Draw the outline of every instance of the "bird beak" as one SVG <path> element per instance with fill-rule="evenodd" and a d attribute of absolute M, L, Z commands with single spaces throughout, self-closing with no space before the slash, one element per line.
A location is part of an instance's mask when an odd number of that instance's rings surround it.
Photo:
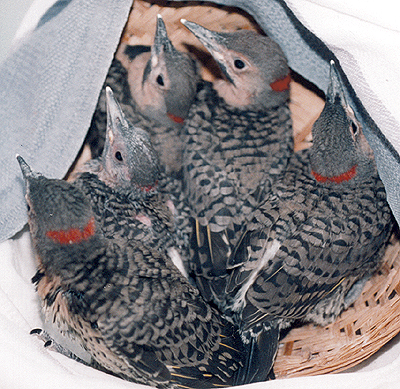
<path fill-rule="evenodd" d="M 163 51 L 166 52 L 171 52 L 175 50 L 171 42 L 168 37 L 166 27 L 160 14 L 157 14 L 157 19 L 156 30 L 154 39 L 154 43 L 152 47 L 152 53 L 154 52 L 155 57 L 156 56 L 160 56 Z"/>
<path fill-rule="evenodd" d="M 24 179 L 27 180 L 30 178 L 34 178 L 38 177 L 39 174 L 32 171 L 32 170 L 30 167 L 21 156 L 17 154 L 16 157 L 17 160 L 20 166 Z"/>
<path fill-rule="evenodd" d="M 224 54 L 227 50 L 225 43 L 225 37 L 218 33 L 207 29 L 193 22 L 188 21 L 184 19 L 181 19 L 181 23 L 193 33 L 200 41 L 210 53 L 218 63 L 222 71 L 228 80 L 229 81 L 234 84 L 233 80 L 229 74 L 227 70 L 225 55 Z"/>
<path fill-rule="evenodd" d="M 114 130 L 119 127 L 123 127 L 127 128 L 129 125 L 121 108 L 119 104 L 115 98 L 111 88 L 107 86 L 106 89 L 106 93 L 107 115 L 107 131 Z"/>
<path fill-rule="evenodd" d="M 348 105 L 345 96 L 340 75 L 333 59 L 330 63 L 330 83 L 327 90 L 326 101 L 332 104 L 335 102 L 336 96 L 338 96 L 341 102 L 341 104 L 345 109 Z"/>
<path fill-rule="evenodd" d="M 153 44 L 151 48 L 151 67 L 154 69 L 158 64 L 163 53 L 172 53 L 176 51 L 174 47 L 168 37 L 165 25 L 162 18 L 160 14 L 157 14 L 157 20 L 156 31 Z"/>
<path fill-rule="evenodd" d="M 217 54 L 223 52 L 224 44 L 223 46 L 224 39 L 221 35 L 216 32 L 207 29 L 193 22 L 188 21 L 184 19 L 181 19 L 182 24 L 192 32 L 196 36 L 212 55 Z"/>

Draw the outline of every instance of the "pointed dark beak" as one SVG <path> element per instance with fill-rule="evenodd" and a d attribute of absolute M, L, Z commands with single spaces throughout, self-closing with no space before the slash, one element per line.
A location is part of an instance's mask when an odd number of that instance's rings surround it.
<path fill-rule="evenodd" d="M 326 99 L 327 102 L 334 103 L 337 96 L 338 96 L 340 100 L 343 107 L 347 107 L 347 104 L 342 84 L 341 77 L 333 59 L 330 63 L 330 83 L 327 90 Z"/>
<path fill-rule="evenodd" d="M 30 178 L 33 178 L 38 176 L 38 174 L 32 171 L 32 170 L 30 167 L 21 156 L 17 154 L 16 157 L 17 160 L 20 166 L 24 179 L 27 180 Z"/>
<path fill-rule="evenodd" d="M 184 19 L 181 19 L 182 24 L 191 31 L 214 57 L 218 62 L 218 57 L 221 57 L 221 53 L 219 56 L 218 54 L 223 52 L 225 47 L 224 42 L 225 38 L 218 33 L 207 29 L 193 22 L 188 21 Z"/>
<path fill-rule="evenodd" d="M 157 13 L 157 19 L 156 30 L 154 39 L 154 43 L 152 47 L 152 54 L 156 56 L 160 56 L 162 52 L 173 52 L 175 49 L 172 44 L 168 37 L 166 27 L 163 20 L 161 15 Z"/>
<path fill-rule="evenodd" d="M 235 83 L 232 77 L 229 73 L 224 53 L 227 49 L 225 45 L 225 37 L 215 31 L 211 31 L 195 23 L 188 21 L 184 19 L 181 19 L 181 23 L 199 40 L 210 53 L 214 58 L 217 62 L 222 72 L 226 78 L 230 83 L 235 84 Z"/>
<path fill-rule="evenodd" d="M 218 33 L 207 29 L 193 22 L 188 21 L 184 19 L 181 19 L 181 23 L 193 33 L 205 47 L 210 53 L 217 62 L 228 81 L 234 84 L 234 81 L 228 70 L 224 53 L 225 53 L 227 49 L 225 43 L 225 37 Z"/>
<path fill-rule="evenodd" d="M 107 129 L 114 129 L 120 126 L 128 127 L 128 122 L 126 121 L 125 116 L 119 104 L 115 98 L 111 88 L 108 85 L 106 88 L 106 93 L 107 115 Z"/>

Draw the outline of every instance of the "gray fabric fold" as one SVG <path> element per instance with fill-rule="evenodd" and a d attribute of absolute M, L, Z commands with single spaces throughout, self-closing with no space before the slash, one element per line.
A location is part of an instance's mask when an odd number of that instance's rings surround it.
<path fill-rule="evenodd" d="M 1 125 L 0 160 L 1 171 L 0 180 L 0 241 L 7 239 L 21 229 L 27 220 L 23 179 L 14 155 L 21 154 L 32 167 L 50 177 L 62 178 L 76 157 L 88 129 L 98 96 L 132 4 L 131 0 L 74 0 L 58 2 L 59 9 L 54 8 L 44 16 L 38 26 L 0 66 L 0 121 Z"/>

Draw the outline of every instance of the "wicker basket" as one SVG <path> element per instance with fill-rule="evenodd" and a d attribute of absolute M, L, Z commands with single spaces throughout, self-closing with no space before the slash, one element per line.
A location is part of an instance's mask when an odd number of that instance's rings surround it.
<path fill-rule="evenodd" d="M 385 255 L 383 267 L 366 285 L 360 298 L 331 325 L 324 327 L 309 325 L 293 329 L 288 334 L 281 342 L 275 365 L 275 374 L 279 377 L 310 375 L 342 371 L 357 364 L 372 355 L 400 331 L 400 242 L 394 235 Z M 210 29 L 231 31 L 238 29 L 259 29 L 254 20 L 250 16 L 238 9 L 209 5 L 203 5 L 190 2 L 190 6 L 184 3 L 169 3 L 165 1 L 151 1 L 135 0 L 132 10 L 121 39 L 120 49 L 126 44 L 152 44 L 155 30 L 156 14 L 160 13 L 164 19 L 170 39 L 178 49 L 192 51 L 197 54 L 201 53 L 204 66 L 203 77 L 211 80 L 214 76 L 213 67 L 209 65 L 212 61 L 199 42 L 186 29 L 180 22 L 181 17 L 203 25 Z M 294 131 L 295 149 L 299 150 L 310 146 L 311 139 L 310 131 L 313 123 L 323 108 L 324 101 L 315 94 L 297 82 L 291 82 L 291 107 Z"/>

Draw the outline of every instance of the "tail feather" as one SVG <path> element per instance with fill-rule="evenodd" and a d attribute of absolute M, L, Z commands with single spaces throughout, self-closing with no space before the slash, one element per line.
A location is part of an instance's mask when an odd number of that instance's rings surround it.
<path fill-rule="evenodd" d="M 219 346 L 218 350 L 215 350 L 206 364 L 198 366 L 172 367 L 171 380 L 175 386 L 183 388 L 197 388 L 195 389 L 229 387 L 235 385 L 235 372 L 242 368 L 246 364 L 247 354 L 247 349 L 243 342 L 242 338 L 237 327 L 228 322 L 224 322 L 222 333 L 220 335 Z M 246 384 L 251 382 L 242 381 Z"/>
<path fill-rule="evenodd" d="M 236 374 L 234 384 L 237 385 L 243 385 L 248 383 L 263 382 L 268 380 L 275 379 L 273 367 L 278 347 L 279 335 L 279 327 L 274 325 L 266 329 L 265 329 L 257 336 L 252 336 L 248 333 L 249 340 L 247 353 L 248 357 L 244 366 L 239 369 Z"/>
<path fill-rule="evenodd" d="M 225 232 L 212 232 L 208 226 L 203 226 L 196 220 L 193 227 L 193 235 L 191 241 L 191 258 L 192 274 L 197 286 L 205 300 L 209 302 L 211 301 L 217 304 L 225 292 L 228 275 L 227 262 L 231 252 L 230 244 Z"/>

